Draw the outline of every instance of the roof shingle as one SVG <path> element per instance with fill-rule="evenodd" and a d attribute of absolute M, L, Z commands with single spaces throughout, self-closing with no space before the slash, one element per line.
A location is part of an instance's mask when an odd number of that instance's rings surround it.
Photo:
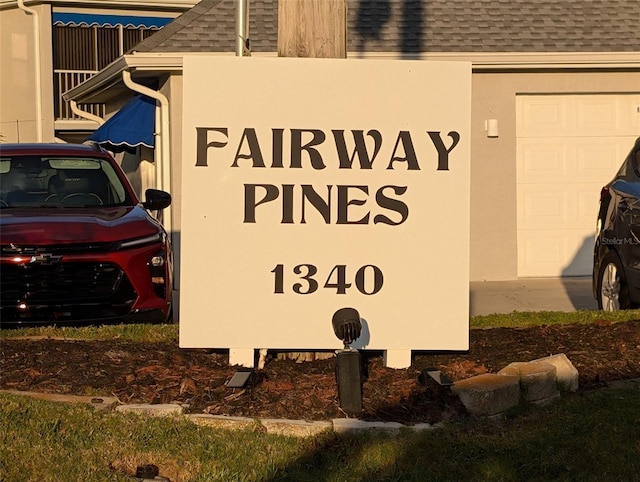
<path fill-rule="evenodd" d="M 348 0 L 348 50 L 352 52 L 390 52 L 407 53 L 430 52 L 627 52 L 640 51 L 640 0 Z M 235 52 L 235 2 L 231 0 L 203 0 L 198 4 L 137 46 L 134 50 L 164 52 Z M 277 0 L 249 0 L 251 50 L 255 52 L 275 52 L 277 48 Z"/>

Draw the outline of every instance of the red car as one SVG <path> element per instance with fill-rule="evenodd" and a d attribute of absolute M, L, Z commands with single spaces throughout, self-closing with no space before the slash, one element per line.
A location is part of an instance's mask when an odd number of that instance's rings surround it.
<path fill-rule="evenodd" d="M 172 254 L 170 240 L 161 223 L 151 215 L 149 211 L 160 211 L 171 204 L 171 196 L 163 191 L 147 189 L 145 202 L 140 203 L 125 174 L 109 154 L 97 147 L 71 144 L 0 144 L 0 320 L 1 324 L 92 323 L 137 321 L 144 322 L 165 322 L 171 313 L 172 273 Z"/>

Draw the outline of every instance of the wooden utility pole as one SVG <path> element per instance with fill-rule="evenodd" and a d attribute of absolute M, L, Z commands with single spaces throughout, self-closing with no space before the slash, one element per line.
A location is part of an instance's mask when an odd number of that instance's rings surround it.
<path fill-rule="evenodd" d="M 285 57 L 346 58 L 347 38 L 347 11 L 346 0 L 279 0 L 278 7 L 278 56 Z"/>
<path fill-rule="evenodd" d="M 337 58 L 346 58 L 347 20 L 347 13 L 346 0 L 279 0 L 278 7 L 278 57 Z M 290 352 L 281 354 L 283 358 L 294 359 L 299 362 L 333 357 L 333 353 L 317 352 Z M 327 329 L 331 331 L 331 320 L 327 320 Z"/>

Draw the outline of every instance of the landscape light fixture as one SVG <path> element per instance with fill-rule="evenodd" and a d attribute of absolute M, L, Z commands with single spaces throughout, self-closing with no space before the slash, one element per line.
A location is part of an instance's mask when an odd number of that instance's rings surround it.
<path fill-rule="evenodd" d="M 453 385 L 453 381 L 444 373 L 442 371 L 435 368 L 428 368 L 421 371 L 421 380 L 426 384 L 427 380 L 430 379 L 434 380 L 439 385 L 444 387 L 448 387 Z"/>
<path fill-rule="evenodd" d="M 358 311 L 356 309 L 347 307 L 337 310 L 332 317 L 332 323 L 335 335 L 341 340 L 343 341 L 345 350 L 346 349 L 350 348 L 351 343 L 358 339 L 361 333 L 362 325 Z"/>
<path fill-rule="evenodd" d="M 340 407 L 347 415 L 354 416 L 360 415 L 362 411 L 362 404 L 361 357 L 359 351 L 350 347 L 351 343 L 358 339 L 362 330 L 362 324 L 358 311 L 353 308 L 341 308 L 335 312 L 332 318 L 332 323 L 335 335 L 344 343 L 344 349 L 336 351 L 336 377 Z"/>
<path fill-rule="evenodd" d="M 243 388 L 248 385 L 251 385 L 254 381 L 254 371 L 251 369 L 241 369 L 234 373 L 234 374 L 230 380 L 226 384 L 227 388 Z"/>

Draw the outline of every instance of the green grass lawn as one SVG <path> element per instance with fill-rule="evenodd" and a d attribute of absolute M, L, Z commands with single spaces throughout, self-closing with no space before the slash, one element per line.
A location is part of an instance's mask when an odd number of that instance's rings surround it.
<path fill-rule="evenodd" d="M 137 415 L 95 410 L 88 406 L 60 404 L 0 394 L 0 481 L 130 481 L 137 465 L 154 464 L 172 481 L 424 481 L 428 480 L 521 481 L 635 481 L 640 473 L 640 386 L 636 384 L 622 389 L 604 389 L 584 394 L 565 397 L 549 406 L 520 409 L 503 422 L 472 419 L 424 432 L 405 431 L 398 436 L 375 434 L 341 435 L 330 433 L 303 439 L 245 431 L 229 431 L 198 426 L 184 419 L 148 418 Z"/>

